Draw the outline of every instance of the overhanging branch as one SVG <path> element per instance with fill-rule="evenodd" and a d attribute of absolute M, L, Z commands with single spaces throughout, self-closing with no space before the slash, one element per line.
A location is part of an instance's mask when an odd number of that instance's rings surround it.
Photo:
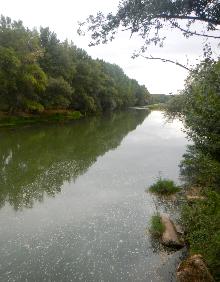
<path fill-rule="evenodd" d="M 172 27 L 173 25 L 176 29 L 177 28 L 183 32 L 188 34 L 193 35 L 205 37 L 209 38 L 220 39 L 220 36 L 217 36 L 205 34 L 199 33 L 184 29 L 185 28 L 180 27 L 177 23 L 172 23 L 171 21 Z"/>
<path fill-rule="evenodd" d="M 172 60 L 171 59 L 167 59 L 158 57 L 149 56 L 139 55 L 142 57 L 149 60 L 159 60 L 163 62 L 168 62 L 176 65 L 183 68 L 188 71 L 192 72 L 192 69 L 191 69 L 180 63 Z"/>
<path fill-rule="evenodd" d="M 157 14 L 159 15 L 155 15 L 151 18 L 153 19 L 157 18 L 170 19 L 177 19 L 188 20 L 199 21 L 206 22 L 210 24 L 216 25 L 220 25 L 220 20 L 211 20 L 213 19 L 199 17 L 186 15 L 174 15 L 170 14 L 172 15 L 162 14 Z"/>

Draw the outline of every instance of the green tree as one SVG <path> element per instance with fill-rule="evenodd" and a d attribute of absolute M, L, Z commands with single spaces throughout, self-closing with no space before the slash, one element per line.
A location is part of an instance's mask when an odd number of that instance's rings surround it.
<path fill-rule="evenodd" d="M 44 56 L 40 58 L 40 64 L 43 70 L 50 76 L 54 77 L 58 77 L 62 76 L 62 77 L 69 82 L 71 81 L 74 75 L 76 70 L 75 71 L 76 66 L 74 60 L 73 48 L 71 49 L 67 41 L 61 42 L 57 39 L 57 35 L 55 33 L 50 31 L 48 27 L 46 28 L 40 27 L 40 38 L 41 46 L 44 51 Z"/>
<path fill-rule="evenodd" d="M 18 111 L 39 112 L 49 109 L 76 109 L 83 112 L 97 112 L 120 109 L 137 104 L 144 104 L 146 101 L 147 90 L 136 82 L 128 78 L 120 67 L 114 64 L 110 64 L 100 60 L 94 60 L 83 50 L 78 48 L 71 42 L 66 41 L 62 42 L 58 39 L 56 34 L 47 28 L 40 27 L 40 32 L 34 29 L 32 30 L 24 27 L 22 21 L 13 21 L 9 18 L 1 16 L 0 23 L 0 83 L 0 94 L 1 110 L 13 112 Z"/>
<path fill-rule="evenodd" d="M 69 83 L 64 80 L 63 77 L 55 78 L 50 77 L 48 81 L 48 84 L 42 100 L 42 104 L 44 104 L 46 108 L 55 109 L 63 109 L 68 108 L 71 103 L 72 96 L 74 92 L 73 88 L 69 85 Z"/>
<path fill-rule="evenodd" d="M 159 45 L 157 46 L 163 47 L 166 37 L 163 32 L 163 30 L 169 28 L 178 30 L 187 38 L 194 36 L 209 38 L 214 38 L 219 40 L 220 37 L 209 33 L 218 29 L 218 25 L 220 24 L 220 5 L 219 1 L 213 0 L 209 1 L 205 0 L 198 0 L 194 1 L 184 0 L 123 0 L 118 4 L 118 9 L 116 13 L 111 12 L 106 15 L 99 11 L 96 16 L 91 15 L 83 22 L 79 24 L 78 33 L 82 35 L 86 33 L 91 33 L 91 39 L 90 46 L 100 44 L 104 44 L 115 39 L 119 30 L 126 31 L 130 31 L 131 35 L 136 34 L 143 39 L 143 43 L 140 47 L 140 52 L 134 54 L 135 57 L 145 52 L 150 44 Z M 150 56 L 144 56 L 148 59 L 158 59 L 167 62 L 174 63 L 189 70 L 189 68 L 177 62 L 168 59 L 158 58 Z M 204 29 L 202 32 L 198 32 L 198 22 L 203 23 Z"/>
<path fill-rule="evenodd" d="M 15 22 L 11 22 L 10 18 L 1 17 L 0 24 L 0 40 L 1 44 L 0 49 L 0 78 L 1 82 L 0 91 L 1 101 L 2 99 L 5 108 L 9 108 L 10 111 L 23 110 L 27 109 L 31 101 L 39 102 L 39 97 L 44 90 L 47 82 L 47 78 L 45 74 L 38 64 L 38 60 L 42 55 L 42 50 L 39 44 L 39 40 L 36 30 L 32 31 L 25 29 L 21 21 Z"/>
<path fill-rule="evenodd" d="M 194 72 L 190 74 L 187 80 L 185 89 L 180 96 L 177 96 L 169 102 L 167 107 L 169 116 L 173 117 L 177 116 L 184 122 L 189 136 L 194 142 L 199 149 L 207 153 L 211 154 L 214 159 L 220 160 L 220 141 L 219 137 L 220 133 L 220 97 L 219 93 L 220 85 L 220 61 L 216 62 L 205 61 L 204 63 L 200 64 Z"/>

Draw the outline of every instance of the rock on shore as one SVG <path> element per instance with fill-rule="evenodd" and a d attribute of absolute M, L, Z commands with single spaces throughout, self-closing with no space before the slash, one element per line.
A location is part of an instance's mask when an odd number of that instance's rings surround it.
<path fill-rule="evenodd" d="M 180 263 L 180 264 L 177 269 L 177 278 L 179 282 L 214 282 L 214 280 L 206 266 L 200 254 L 196 254 L 191 256 L 186 260 Z"/>
<path fill-rule="evenodd" d="M 174 224 L 173 222 L 167 215 L 163 214 L 161 216 L 161 221 L 165 228 L 165 231 L 163 232 L 161 240 L 164 245 L 169 247 L 173 247 L 180 248 L 184 246 L 183 242 L 180 240 Z"/>

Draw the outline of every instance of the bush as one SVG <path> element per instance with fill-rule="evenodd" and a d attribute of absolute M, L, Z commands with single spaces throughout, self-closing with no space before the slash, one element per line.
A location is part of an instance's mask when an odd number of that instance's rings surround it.
<path fill-rule="evenodd" d="M 32 113 L 42 113 L 44 110 L 44 106 L 41 104 L 35 101 L 25 100 L 25 109 Z"/>
<path fill-rule="evenodd" d="M 195 146 L 189 145 L 187 151 L 183 156 L 183 159 L 180 164 L 180 171 L 182 179 L 186 181 L 188 185 L 196 185 L 204 187 L 211 187 L 217 191 L 220 191 L 220 163 L 212 158 L 209 154 L 205 154 L 199 150 Z"/>
<path fill-rule="evenodd" d="M 174 184 L 173 180 L 163 179 L 160 177 L 155 184 L 151 185 L 149 188 L 149 190 L 150 192 L 162 195 L 170 195 L 175 193 L 181 190 L 180 189 L 180 188 Z"/>
<path fill-rule="evenodd" d="M 48 84 L 45 92 L 45 96 L 43 100 L 46 108 L 57 109 L 67 109 L 69 106 L 71 102 L 72 96 L 74 91 L 70 84 L 61 77 L 55 78 L 50 77 L 48 81 Z"/>
<path fill-rule="evenodd" d="M 76 120 L 81 118 L 82 116 L 82 114 L 78 111 L 71 111 L 73 112 L 68 112 L 67 116 L 68 118 L 69 119 Z"/>
<path fill-rule="evenodd" d="M 190 245 L 190 252 L 193 254 L 201 254 L 206 261 L 208 266 L 215 277 L 216 281 L 220 281 L 220 221 L 220 196 L 218 193 L 211 191 L 205 193 L 206 199 L 197 201 L 191 205 L 187 205 L 183 207 L 181 216 L 186 232 L 186 239 Z"/>
<path fill-rule="evenodd" d="M 154 214 L 156 215 L 153 215 L 151 219 L 150 232 L 154 237 L 161 237 L 165 229 L 165 226 L 162 224 L 160 215 L 158 214 Z"/>
<path fill-rule="evenodd" d="M 220 97 L 219 93 L 220 85 L 220 60 L 216 62 L 208 61 L 207 60 L 202 63 L 192 72 L 190 74 L 186 81 L 185 90 L 179 95 L 170 100 L 167 106 L 167 114 L 171 117 L 179 117 L 183 122 L 188 136 L 201 151 L 206 154 L 208 153 L 213 159 L 220 161 L 220 144 L 219 140 L 220 128 Z"/>

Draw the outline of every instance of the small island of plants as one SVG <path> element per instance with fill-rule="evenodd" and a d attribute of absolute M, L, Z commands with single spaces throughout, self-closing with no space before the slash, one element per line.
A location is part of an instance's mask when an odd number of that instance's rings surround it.
<path fill-rule="evenodd" d="M 175 184 L 172 180 L 166 179 L 162 179 L 164 178 L 159 177 L 157 181 L 149 187 L 149 191 L 156 194 L 163 195 L 170 195 L 180 191 L 180 188 L 177 186 Z"/>

